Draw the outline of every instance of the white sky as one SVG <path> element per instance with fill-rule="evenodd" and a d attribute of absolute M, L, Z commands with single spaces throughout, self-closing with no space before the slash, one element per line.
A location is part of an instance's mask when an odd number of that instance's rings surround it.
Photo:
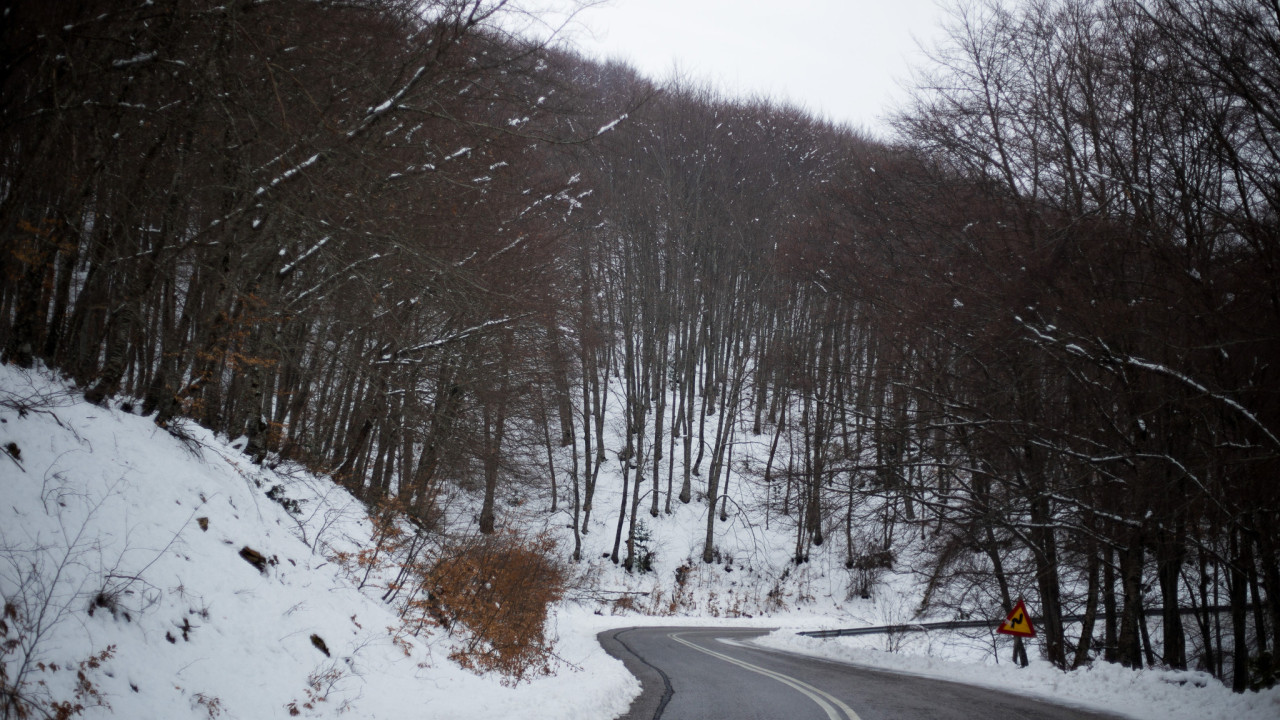
<path fill-rule="evenodd" d="M 929 45 L 937 36 L 943 12 L 934 0 L 613 0 L 605 5 L 584 10 L 566 32 L 569 41 L 591 57 L 623 59 L 654 80 L 667 79 L 675 68 L 697 80 L 707 81 L 729 94 L 764 94 L 796 104 L 815 114 L 880 133 L 887 131 L 880 119 L 901 92 L 896 81 L 909 79 L 909 66 L 921 61 L 917 40 Z"/>

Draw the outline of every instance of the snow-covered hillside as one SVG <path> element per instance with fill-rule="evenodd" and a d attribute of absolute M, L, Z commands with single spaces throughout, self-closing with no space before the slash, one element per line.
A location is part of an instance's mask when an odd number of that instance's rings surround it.
<path fill-rule="evenodd" d="M 599 630 L 634 624 L 735 624 L 784 627 L 763 643 L 868 664 L 995 686 L 1147 718 L 1272 718 L 1280 716 L 1280 691 L 1235 696 L 1209 677 L 1195 673 L 1135 672 L 1108 665 L 1064 675 L 1041 661 L 1024 671 L 994 661 L 993 648 L 1007 658 L 1003 645 L 938 635 L 822 642 L 794 637 L 794 629 L 902 622 L 909 617 L 916 582 L 909 571 L 884 576 L 870 599 L 848 599 L 849 573 L 825 553 L 800 568 L 790 566 L 787 545 L 793 526 L 742 507 L 733 511 L 718 535 L 719 564 L 698 563 L 706 508 L 696 502 L 654 519 L 642 513 L 653 571 L 628 575 L 608 561 L 620 497 L 617 478 L 603 474 L 592 527 L 566 599 L 556 606 L 547 631 L 557 640 L 555 673 L 513 685 L 497 676 L 472 674 L 448 658 L 453 638 L 442 631 L 416 636 L 403 634 L 396 611 L 380 600 L 384 578 L 357 588 L 359 580 L 334 559 L 365 547 L 373 530 L 363 505 L 336 484 L 284 462 L 269 469 L 252 464 L 237 446 L 186 421 L 169 433 L 121 401 L 107 408 L 92 405 L 50 372 L 0 368 L 0 584 L 5 610 L 5 680 L 36 701 L 82 704 L 84 717 L 181 718 L 361 717 L 484 718 L 612 718 L 624 712 L 639 689 L 636 681 L 595 643 Z M 553 515 L 531 507 L 543 498 L 507 499 L 507 517 L 558 535 L 564 557 L 571 542 L 564 509 Z"/>
<path fill-rule="evenodd" d="M 191 424 L 183 426 L 190 439 L 182 441 L 123 407 L 105 409 L 88 404 L 47 375 L 0 366 L 0 499 L 0 587 L 6 606 L 7 639 L 21 640 L 4 658 L 6 673 L 27 694 L 86 705 L 85 717 L 160 718 L 248 718 L 349 716 L 446 718 L 489 717 L 602 718 L 622 713 L 639 687 L 620 663 L 605 655 L 590 632 L 560 632 L 561 673 L 513 688 L 460 669 L 446 658 L 448 638 L 392 637 L 399 618 L 376 598 L 362 594 L 329 557 L 341 550 L 356 550 L 371 530 L 361 504 L 327 480 L 254 466 L 236 449 Z M 295 517 L 270 498 L 283 486 L 304 511 Z M 558 622 L 579 625 L 571 609 Z M 250 562 L 260 555 L 262 570 Z"/>

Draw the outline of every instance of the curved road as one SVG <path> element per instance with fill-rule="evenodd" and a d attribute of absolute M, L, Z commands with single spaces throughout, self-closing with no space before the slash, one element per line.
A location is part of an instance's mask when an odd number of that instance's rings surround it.
<path fill-rule="evenodd" d="M 985 688 L 870 669 L 746 645 L 736 642 L 765 634 L 766 630 L 678 627 L 615 629 L 598 634 L 602 645 L 642 681 L 642 692 L 621 720 L 754 720 L 928 720 L 941 719 L 1026 720 L 1116 720 L 1115 717 L 1031 700 Z"/>

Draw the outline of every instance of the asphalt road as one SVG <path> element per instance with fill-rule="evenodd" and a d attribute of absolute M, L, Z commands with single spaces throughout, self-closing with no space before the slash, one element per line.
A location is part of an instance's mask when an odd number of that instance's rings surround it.
<path fill-rule="evenodd" d="M 598 635 L 604 648 L 619 659 L 642 681 L 643 691 L 622 720 L 945 720 L 1117 720 L 1109 716 L 1041 702 L 983 688 L 880 671 L 745 645 L 736 642 L 764 634 L 762 630 L 666 627 L 611 630 Z"/>

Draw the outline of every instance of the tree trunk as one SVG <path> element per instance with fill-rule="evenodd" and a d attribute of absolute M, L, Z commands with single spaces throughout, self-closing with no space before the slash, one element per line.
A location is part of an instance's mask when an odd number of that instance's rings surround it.
<path fill-rule="evenodd" d="M 1120 556 L 1120 567 L 1124 604 L 1117 644 L 1117 661 L 1126 667 L 1142 668 L 1142 653 L 1139 623 L 1143 623 L 1142 608 L 1141 585 L 1144 550 L 1139 531 L 1131 529 L 1128 547 L 1123 550 Z"/>
<path fill-rule="evenodd" d="M 1182 530 L 1180 522 L 1172 531 L 1163 534 L 1157 552 L 1157 570 L 1162 599 L 1163 653 L 1164 665 L 1174 669 L 1186 669 L 1187 665 L 1184 632 L 1180 610 L 1179 595 L 1179 580 L 1185 556 L 1185 548 L 1182 541 Z"/>
<path fill-rule="evenodd" d="M 1083 667 L 1089 662 L 1089 658 L 1098 606 L 1099 594 L 1099 561 L 1097 549 L 1090 550 L 1087 573 L 1088 581 L 1086 600 L 1086 608 L 1082 625 L 1080 637 L 1072 664 L 1073 669 Z"/>
<path fill-rule="evenodd" d="M 1229 589 L 1233 635 L 1233 673 L 1232 688 L 1234 692 L 1241 693 L 1248 689 L 1250 680 L 1249 665 L 1249 652 L 1247 634 L 1247 581 L 1245 569 L 1251 562 L 1248 556 L 1248 540 L 1242 537 L 1243 533 L 1239 528 L 1233 528 L 1230 533 L 1230 553 L 1231 561 L 1229 577 Z"/>

